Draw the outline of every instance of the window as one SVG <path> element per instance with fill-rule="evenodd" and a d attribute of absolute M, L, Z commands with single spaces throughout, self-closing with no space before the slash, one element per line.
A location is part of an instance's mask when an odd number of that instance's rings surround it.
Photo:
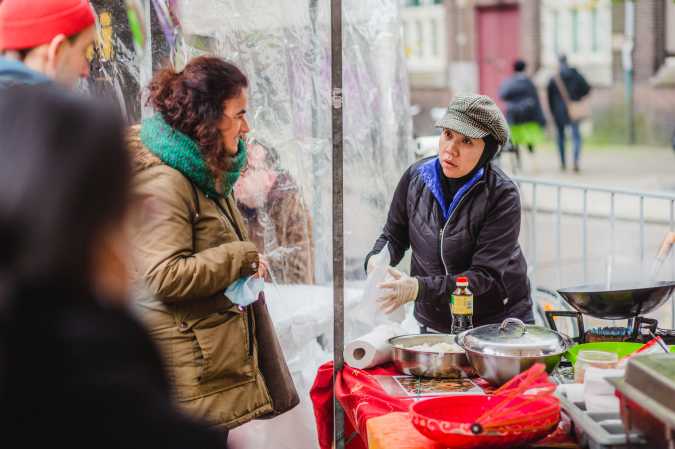
<path fill-rule="evenodd" d="M 572 52 L 576 54 L 579 50 L 579 10 L 575 8 L 571 10 L 572 28 Z"/>
<path fill-rule="evenodd" d="M 557 10 L 553 12 L 553 46 L 554 54 L 558 55 L 560 52 L 560 42 L 559 36 L 560 32 L 559 23 L 559 14 Z"/>
<path fill-rule="evenodd" d="M 438 34 L 438 27 L 437 22 L 436 20 L 432 20 L 430 21 L 431 29 L 431 38 L 432 50 L 432 54 L 435 58 L 439 56 L 438 40 L 439 37 Z"/>
<path fill-rule="evenodd" d="M 416 31 L 416 56 L 420 58 L 424 56 L 424 51 L 423 47 L 424 43 L 424 30 L 421 20 L 415 21 Z"/>
<path fill-rule="evenodd" d="M 597 52 L 599 49 L 599 45 L 598 41 L 599 37 L 598 24 L 598 9 L 595 5 L 591 11 L 591 48 L 592 52 Z"/>

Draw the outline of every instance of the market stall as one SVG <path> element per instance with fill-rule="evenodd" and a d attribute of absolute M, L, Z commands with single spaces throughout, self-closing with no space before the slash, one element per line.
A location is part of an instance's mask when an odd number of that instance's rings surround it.
<path fill-rule="evenodd" d="M 348 448 L 435 449 L 457 447 L 525 447 L 512 442 L 488 444 L 478 441 L 482 435 L 497 437 L 497 433 L 486 432 L 484 424 L 463 443 L 449 444 L 443 442 L 451 432 L 425 432 L 416 411 L 436 401 L 446 401 L 440 409 L 448 412 L 431 411 L 445 416 L 436 427 L 442 429 L 451 425 L 450 420 L 458 420 L 467 410 L 480 408 L 480 398 L 497 398 L 505 386 L 539 366 L 546 380 L 530 388 L 526 396 L 547 387 L 551 395 L 541 405 L 541 411 L 553 406 L 554 424 L 547 429 L 536 426 L 540 413 L 512 407 L 498 418 L 509 423 L 508 429 L 532 447 L 566 447 L 619 448 L 629 441 L 632 447 L 669 447 L 675 434 L 672 394 L 675 388 L 675 346 L 668 346 L 669 333 L 659 328 L 657 336 L 649 326 L 641 326 L 637 316 L 640 310 L 647 312 L 669 298 L 675 290 L 675 282 L 655 281 L 648 285 L 627 285 L 619 283 L 615 288 L 582 286 L 561 289 L 560 293 L 570 306 L 599 318 L 633 318 L 639 329 L 628 332 L 594 332 L 594 342 L 586 343 L 582 317 L 578 335 L 572 338 L 544 326 L 526 325 L 510 318 L 499 324 L 480 326 L 457 335 L 441 334 L 413 334 L 397 336 L 382 331 L 369 333 L 346 346 L 345 357 L 364 369 L 345 366 L 332 381 L 333 363 L 328 363 L 319 368 L 311 391 L 320 448 L 331 448 L 333 431 L 332 392 L 346 413 L 345 440 Z M 353 354 L 359 347 L 366 355 L 354 361 Z M 529 422 L 519 430 L 515 422 L 519 419 Z M 378 359 L 368 359 L 370 351 L 378 353 Z M 481 420 L 474 417 L 467 422 L 474 425 Z M 465 407 L 452 407 L 465 400 Z M 585 296 L 595 297 L 592 301 L 583 300 Z M 390 322 L 395 335 L 398 329 Z"/>
<path fill-rule="evenodd" d="M 141 6 L 134 11 L 145 18 L 146 26 L 128 26 L 117 9 L 105 2 L 96 2 L 101 40 L 94 90 L 110 85 L 133 123 L 142 109 L 138 93 L 153 68 L 169 60 L 179 66 L 192 56 L 208 52 L 227 57 L 245 70 L 251 79 L 252 133 L 255 142 L 275 164 L 276 176 L 293 182 L 271 183 L 262 200 L 245 205 L 261 236 L 261 251 L 283 261 L 270 271 L 281 281 L 266 285 L 267 301 L 296 385 L 304 400 L 294 411 L 273 420 L 248 423 L 232 433 L 231 447 L 238 449 L 261 447 L 321 447 L 435 449 L 447 447 L 420 418 L 435 401 L 474 401 L 452 410 L 480 413 L 455 423 L 461 413 L 444 417 L 447 428 L 458 427 L 471 445 L 485 437 L 515 437 L 506 445 L 526 442 L 544 447 L 573 447 L 585 437 L 604 444 L 599 428 L 639 446 L 655 420 L 662 434 L 671 435 L 675 425 L 666 403 L 658 398 L 675 382 L 662 366 L 673 366 L 673 357 L 661 354 L 654 363 L 639 364 L 632 354 L 662 351 L 662 344 L 647 333 L 650 323 L 636 319 L 649 308 L 667 301 L 674 288 L 661 284 L 660 297 L 622 292 L 604 306 L 587 291 L 560 292 L 580 314 L 603 310 L 601 318 L 631 318 L 631 325 L 619 337 L 630 336 L 635 342 L 615 341 L 616 346 L 589 347 L 579 340 L 586 335 L 581 325 L 576 343 L 555 330 L 509 322 L 478 328 L 460 335 L 415 336 L 404 342 L 403 335 L 417 333 L 416 323 L 382 318 L 372 304 L 372 278 L 362 286 L 363 256 L 384 215 L 398 176 L 412 159 L 408 87 L 401 42 L 397 0 L 385 0 L 320 2 L 313 0 L 285 0 L 281 2 L 212 0 L 147 1 L 128 1 Z M 273 199 L 291 196 L 305 216 L 293 222 L 301 243 L 285 244 L 280 237 L 288 228 L 274 229 Z M 303 269 L 317 285 L 288 285 L 290 267 L 282 263 L 300 253 L 312 253 Z M 517 407 L 533 389 L 542 394 L 541 402 L 525 413 Z M 626 426 L 634 433 L 621 434 L 621 417 L 641 416 Z M 592 333 L 604 343 L 615 331 Z M 610 387 L 607 377 L 621 378 L 626 368 L 625 380 Z M 662 380 L 662 389 L 650 391 L 656 377 Z M 495 430 L 506 422 L 513 427 L 507 433 Z M 611 424 L 598 417 L 614 413 Z M 630 375 L 625 365 L 644 376 Z M 138 42 L 132 52 L 132 34 Z M 584 315 L 574 315 L 582 325 Z"/>

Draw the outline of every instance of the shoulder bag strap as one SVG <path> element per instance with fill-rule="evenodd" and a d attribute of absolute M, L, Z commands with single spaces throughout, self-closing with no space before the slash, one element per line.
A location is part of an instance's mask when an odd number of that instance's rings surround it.
<path fill-rule="evenodd" d="M 571 101 L 567 90 L 563 80 L 562 79 L 559 73 L 554 76 L 554 79 L 563 99 L 563 100 L 568 108 Z"/>

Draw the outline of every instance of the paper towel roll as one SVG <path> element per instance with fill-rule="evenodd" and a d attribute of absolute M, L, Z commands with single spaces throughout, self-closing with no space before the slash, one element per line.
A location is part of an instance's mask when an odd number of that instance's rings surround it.
<path fill-rule="evenodd" d="M 369 333 L 352 341 L 345 346 L 344 353 L 344 359 L 347 364 L 354 368 L 361 369 L 367 369 L 391 361 L 392 356 L 391 351 L 391 346 L 388 342 L 389 339 L 404 333 L 403 328 L 399 325 L 395 324 L 379 325 Z"/>

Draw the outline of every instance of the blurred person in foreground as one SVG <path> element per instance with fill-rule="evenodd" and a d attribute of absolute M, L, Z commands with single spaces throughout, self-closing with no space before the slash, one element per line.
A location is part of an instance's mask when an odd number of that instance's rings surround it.
<path fill-rule="evenodd" d="M 225 290 L 241 280 L 266 275 L 266 266 L 254 244 L 248 238 L 245 225 L 236 205 L 232 190 L 248 157 L 245 139 L 249 126 L 246 116 L 248 104 L 248 79 L 236 66 L 216 57 L 203 56 L 192 59 L 181 72 L 166 68 L 156 73 L 149 86 L 149 103 L 156 113 L 130 132 L 134 162 L 135 194 L 140 200 L 138 225 L 135 230 L 135 279 L 140 289 L 137 297 L 141 312 L 153 335 L 164 351 L 181 405 L 193 415 L 206 420 L 226 433 L 230 429 L 273 412 L 273 404 L 266 383 L 274 379 L 263 377 L 259 357 L 267 354 L 270 348 L 259 348 L 260 322 L 255 312 L 260 304 L 253 304 L 258 296 L 240 298 Z"/>
<path fill-rule="evenodd" d="M 525 72 L 527 63 L 519 59 L 513 64 L 514 74 L 503 82 L 500 87 L 499 96 L 506 104 L 506 118 L 510 126 L 511 142 L 516 148 L 516 153 L 519 154 L 519 145 L 527 146 L 529 152 L 533 154 L 536 146 L 544 140 L 544 134 L 543 129 L 546 125 L 546 121 L 535 85 Z"/>
<path fill-rule="evenodd" d="M 284 284 L 314 284 L 313 249 L 311 234 L 311 219 L 298 184 L 288 171 L 281 168 L 278 154 L 275 150 L 255 141 L 248 148 L 248 161 L 241 177 L 235 185 L 235 194 L 238 206 L 247 224 L 249 238 L 253 241 L 260 252 L 264 254 L 269 265 L 268 280 Z"/>
<path fill-rule="evenodd" d="M 586 79 L 574 68 L 569 66 L 566 55 L 559 55 L 559 71 L 551 77 L 547 86 L 547 94 L 549 107 L 555 123 L 557 132 L 557 144 L 560 156 L 561 170 L 567 169 L 565 145 L 567 127 L 571 130 L 573 149 L 573 168 L 576 173 L 580 170 L 580 163 L 582 140 L 578 121 L 571 120 L 568 111 L 568 103 L 563 96 L 568 97 L 570 101 L 579 101 L 590 93 L 591 88 Z M 566 90 L 565 94 L 561 93 L 559 86 Z"/>
<path fill-rule="evenodd" d="M 170 387 L 158 351 L 146 331 L 128 309 L 128 246 L 123 225 L 127 212 L 131 174 L 122 121 L 106 107 L 95 105 L 52 87 L 18 86 L 0 94 L 0 239 L 3 255 L 0 259 L 0 397 L 3 437 L 24 447 L 45 447 L 49 446 L 115 448 L 161 447 L 166 448 L 223 448 L 222 435 L 182 415 L 171 398 Z"/>
<path fill-rule="evenodd" d="M 378 253 L 388 244 L 392 266 L 398 265 L 407 249 L 412 249 L 410 276 L 393 268 L 388 269 L 394 280 L 379 284 L 385 293 L 380 301 L 383 310 L 388 313 L 409 302 L 414 302 L 414 313 L 423 333 L 431 331 L 449 333 L 451 325 L 450 299 L 458 276 L 468 276 L 469 287 L 474 293 L 473 326 L 499 322 L 508 317 L 514 317 L 528 323 L 534 322 L 526 262 L 518 241 L 520 229 L 521 208 L 518 188 L 510 178 L 491 162 L 501 147 L 508 141 L 509 131 L 506 119 L 492 99 L 482 95 L 458 95 L 450 103 L 444 117 L 435 125 L 443 130 L 439 140 L 438 155 L 425 158 L 413 164 L 403 175 L 395 191 L 383 231 L 366 258 L 366 272 L 372 272 L 371 256 Z"/>
<path fill-rule="evenodd" d="M 80 78 L 86 78 L 89 73 L 89 63 L 87 59 L 87 51 L 95 41 L 95 17 L 91 4 L 86 0 L 1 0 L 0 5 L 0 88 L 20 84 L 44 84 L 54 81 L 68 87 L 74 87 Z"/>

